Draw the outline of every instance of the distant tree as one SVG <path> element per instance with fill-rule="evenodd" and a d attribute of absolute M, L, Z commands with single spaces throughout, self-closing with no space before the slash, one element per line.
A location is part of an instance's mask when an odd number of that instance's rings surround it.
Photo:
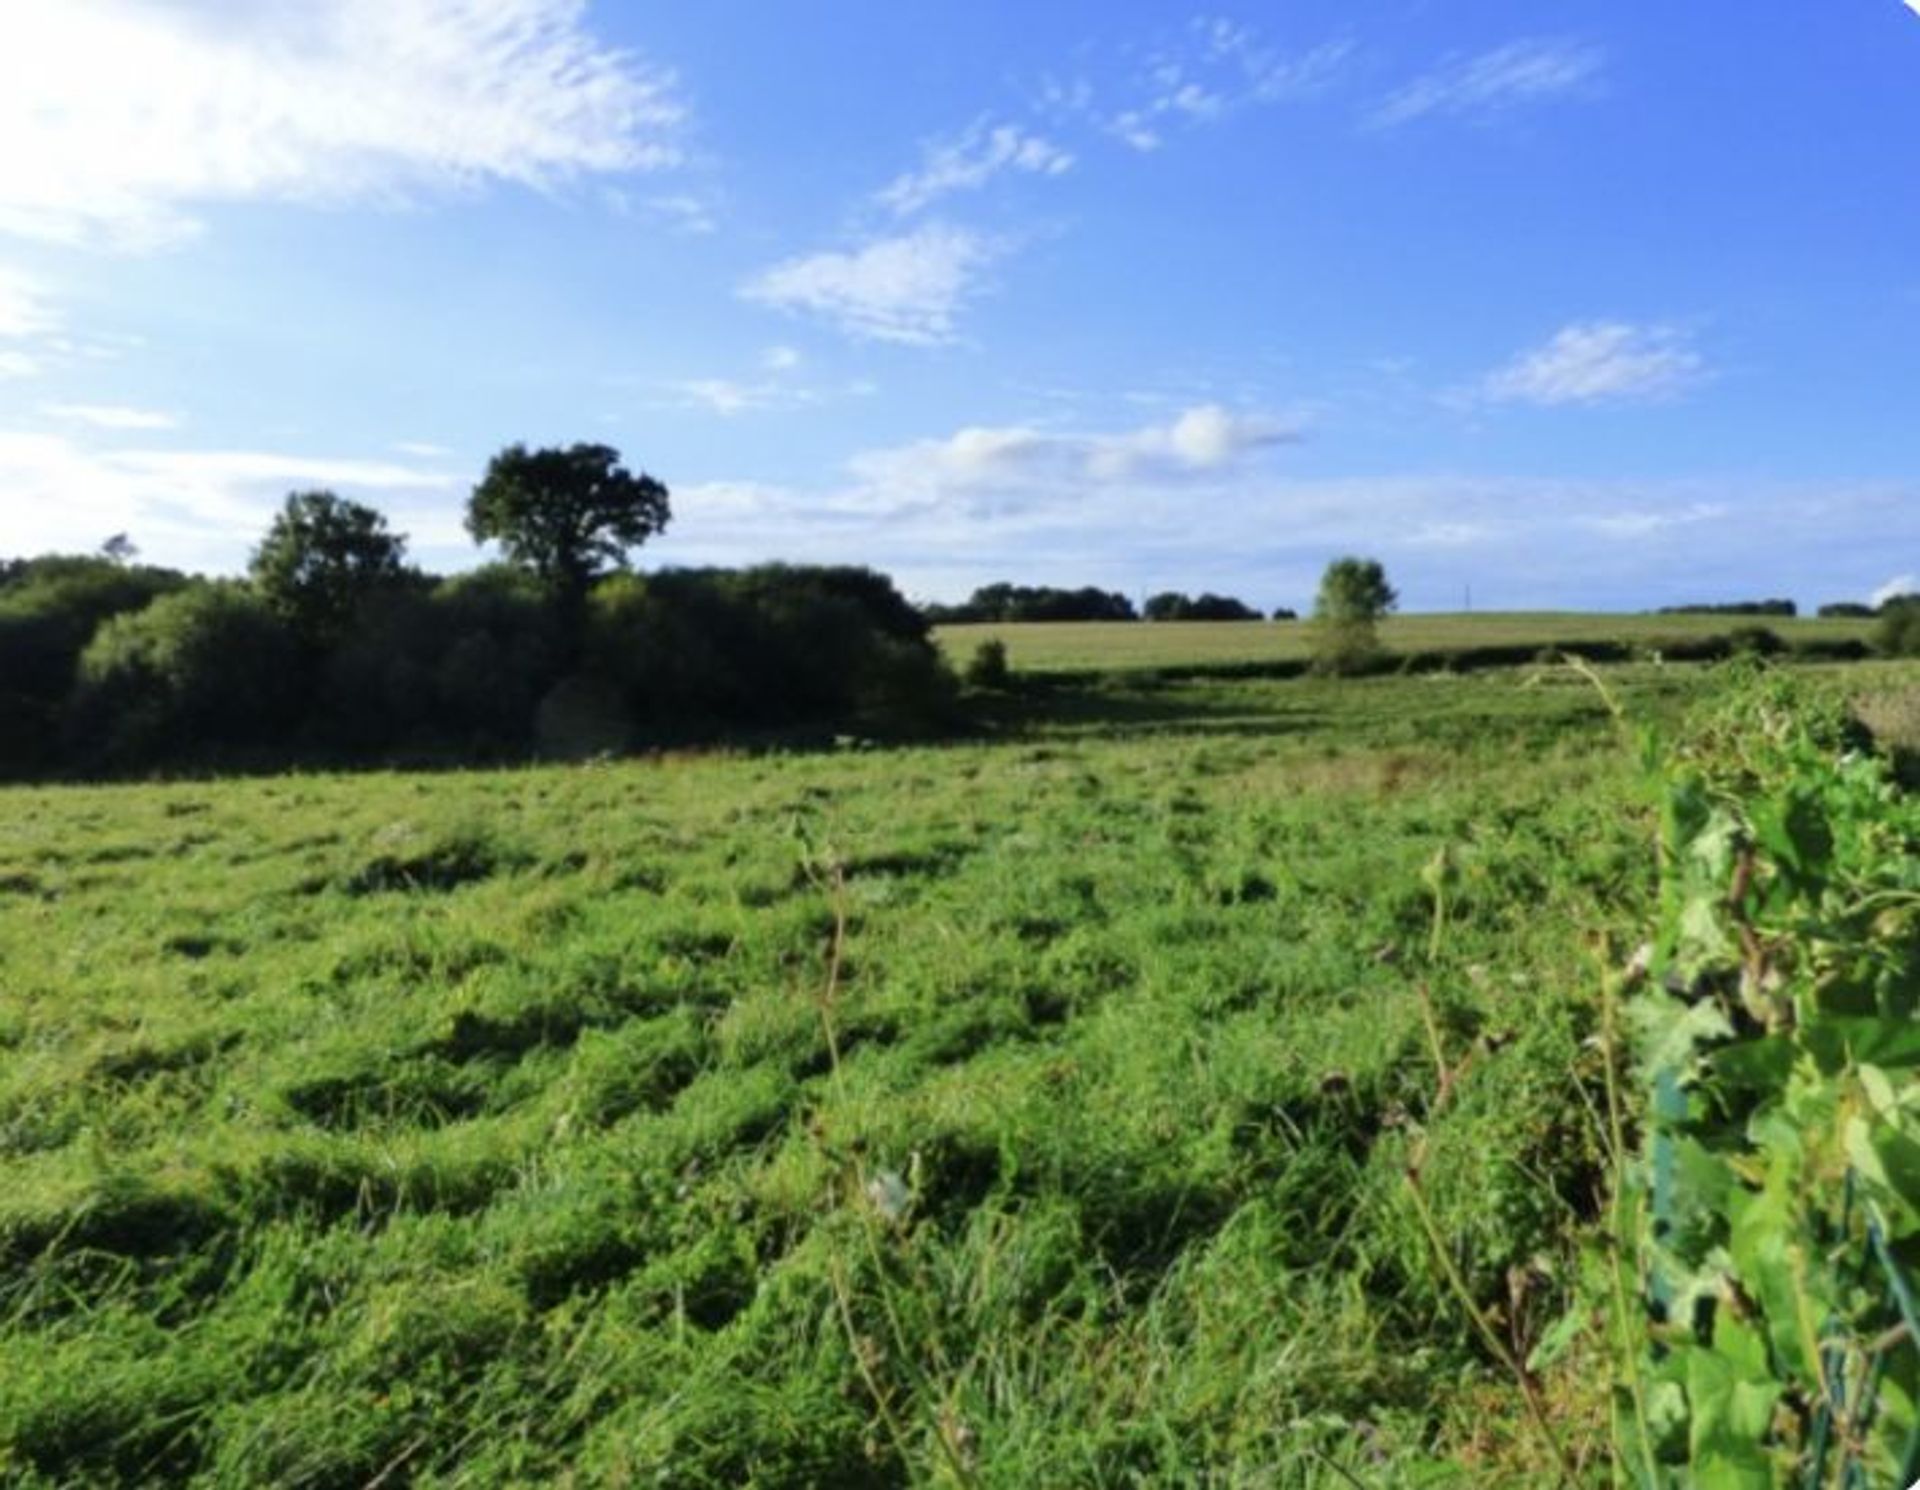
<path fill-rule="evenodd" d="M 536 574 L 569 611 L 580 608 L 596 577 L 627 566 L 629 552 L 666 527 L 670 516 L 668 487 L 647 474 L 631 475 L 620 463 L 619 452 L 605 445 L 578 443 L 569 447 L 530 450 L 518 443 L 494 455 L 468 503 L 466 527 L 476 542 L 498 541 L 510 560 Z"/>
<path fill-rule="evenodd" d="M 263 600 L 305 639 L 325 643 L 340 637 L 367 596 L 393 585 L 404 577 L 406 537 L 389 532 L 385 517 L 376 510 L 323 491 L 290 494 L 251 559 L 250 575 Z"/>
<path fill-rule="evenodd" d="M 1275 621 L 1289 621 L 1298 619 L 1297 611 L 1284 606 L 1278 606 L 1271 613 L 1271 619 Z"/>
<path fill-rule="evenodd" d="M 923 613 L 933 625 L 992 622 L 1081 621 L 1114 621 L 1139 619 L 1130 600 L 1124 594 L 1103 591 L 1091 586 L 1069 589 L 1050 586 L 1024 586 L 1003 582 L 978 587 L 967 601 L 958 606 L 924 606 Z"/>
<path fill-rule="evenodd" d="M 102 543 L 100 549 L 100 555 L 114 564 L 124 566 L 130 564 L 138 558 L 139 550 L 127 533 L 121 532 L 111 536 Z"/>
<path fill-rule="evenodd" d="M 1817 615 L 1821 618 L 1845 618 L 1864 619 L 1873 617 L 1877 612 L 1872 605 L 1858 602 L 1835 602 L 1820 605 L 1817 610 Z"/>
<path fill-rule="evenodd" d="M 1315 603 L 1315 663 L 1322 671 L 1347 674 L 1361 670 L 1378 652 L 1377 623 L 1397 606 L 1397 596 L 1378 561 L 1349 556 L 1331 562 L 1323 575 Z"/>
<path fill-rule="evenodd" d="M 1198 621 L 1249 621 L 1262 619 L 1257 610 L 1236 598 L 1204 592 L 1192 600 L 1182 619 Z"/>
<path fill-rule="evenodd" d="M 1777 598 L 1748 601 L 1705 603 L 1693 603 L 1662 607 L 1655 614 L 1695 614 L 1794 617 L 1797 613 L 1797 604 L 1791 599 Z"/>
<path fill-rule="evenodd" d="M 1181 619 L 1191 603 L 1190 598 L 1182 592 L 1167 591 L 1154 594 L 1147 599 L 1142 608 L 1142 614 L 1147 621 L 1167 621 Z"/>

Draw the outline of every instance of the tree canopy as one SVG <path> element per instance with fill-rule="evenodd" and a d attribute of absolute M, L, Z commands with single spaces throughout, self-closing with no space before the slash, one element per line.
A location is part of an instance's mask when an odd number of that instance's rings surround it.
<path fill-rule="evenodd" d="M 564 601 L 579 602 L 597 577 L 627 567 L 629 552 L 666 527 L 670 516 L 668 487 L 649 475 L 629 473 L 612 447 L 578 442 L 568 447 L 531 450 L 518 443 L 494 455 L 468 503 L 466 527 L 477 542 L 497 541 L 511 562 L 532 571 Z"/>
<path fill-rule="evenodd" d="M 348 624 L 357 606 L 369 594 L 398 581 L 405 575 L 405 536 L 390 533 L 385 516 L 371 508 L 320 490 L 289 495 L 252 557 L 249 573 L 262 598 L 307 637 L 324 640 L 338 635 Z"/>
<path fill-rule="evenodd" d="M 1361 671 L 1378 654 L 1377 622 L 1397 606 L 1397 596 L 1378 560 L 1347 556 L 1332 561 L 1323 574 L 1314 607 L 1316 666 L 1326 672 L 1347 673 Z"/>
<path fill-rule="evenodd" d="M 1323 574 L 1315 604 L 1315 617 L 1334 623 L 1376 622 L 1397 607 L 1398 596 L 1386 578 L 1383 567 L 1377 560 L 1347 556 L 1332 561 Z"/>

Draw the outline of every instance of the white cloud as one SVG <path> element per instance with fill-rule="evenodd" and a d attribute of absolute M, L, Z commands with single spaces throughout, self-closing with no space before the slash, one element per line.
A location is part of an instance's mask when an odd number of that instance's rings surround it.
<path fill-rule="evenodd" d="M 704 197 L 689 193 L 679 193 L 648 197 L 645 205 L 659 215 L 666 218 L 677 231 L 692 236 L 704 236 L 718 232 L 719 218 L 713 202 Z"/>
<path fill-rule="evenodd" d="M 1729 509 L 1723 502 L 1694 502 L 1677 507 L 1664 509 L 1630 509 L 1575 518 L 1579 524 L 1605 536 L 1623 540 L 1632 540 L 1652 536 L 1674 528 L 1715 521 L 1728 515 Z"/>
<path fill-rule="evenodd" d="M 1872 592 L 1868 603 L 1878 607 L 1897 597 L 1920 594 L 1920 577 L 1909 572 L 1891 578 Z"/>
<path fill-rule="evenodd" d="M 995 492 L 1004 497 L 1044 496 L 1046 492 L 1122 485 L 1149 476 L 1163 479 L 1187 474 L 1222 473 L 1259 450 L 1300 438 L 1297 424 L 1271 416 L 1235 414 L 1212 404 L 1189 409 L 1168 423 L 1119 432 L 1075 433 L 1026 426 L 966 427 L 948 437 L 866 452 L 854 457 L 849 466 L 857 480 L 881 502 L 910 491 L 937 498 L 940 494 Z"/>
<path fill-rule="evenodd" d="M 1707 374 L 1705 361 L 1678 329 L 1662 326 L 1638 326 L 1616 322 L 1572 323 L 1558 332 L 1545 346 L 1523 354 L 1489 376 L 1482 385 L 1482 396 L 1495 401 L 1515 401 L 1547 406 L 1602 403 L 1668 397 L 1698 384 Z"/>
<path fill-rule="evenodd" d="M 799 367 L 803 361 L 802 354 L 795 348 L 785 345 L 775 345 L 766 348 L 761 357 L 761 364 L 764 369 L 777 373 L 790 371 Z"/>
<path fill-rule="evenodd" d="M 684 109 L 670 76 L 596 40 L 583 27 L 584 0 L 309 0 L 300 4 L 232 4 L 197 10 L 150 0 L 8 0 L 7 43 L 0 55 L 0 230 L 63 243 L 150 247 L 194 232 L 193 207 L 223 201 L 390 202 L 497 179 L 545 189 L 580 173 L 629 171 L 671 165 Z"/>
<path fill-rule="evenodd" d="M 850 252 L 828 251 L 780 263 L 747 282 L 739 291 L 745 298 L 786 310 L 797 310 L 821 316 L 846 334 L 859 338 L 911 345 L 934 345 L 954 340 L 959 313 L 978 291 L 981 274 L 1004 252 L 1003 245 L 969 231 L 931 223 L 907 235 L 878 239 Z"/>
<path fill-rule="evenodd" d="M 936 142 L 926 147 L 920 169 L 901 175 L 876 195 L 879 202 L 899 215 L 911 215 L 948 194 L 981 188 L 995 177 L 1007 171 L 1044 176 L 1058 176 L 1071 169 L 1075 159 L 1069 151 L 1039 135 L 1013 125 L 993 125 L 980 120 L 954 140 Z"/>
<path fill-rule="evenodd" d="M 36 376 L 40 371 L 40 363 L 29 354 L 10 350 L 0 350 L 0 379 L 18 379 Z"/>
<path fill-rule="evenodd" d="M 1432 114 L 1487 118 L 1521 104 L 1561 97 L 1587 95 L 1596 90 L 1606 54 L 1597 46 L 1561 39 L 1518 40 L 1473 56 L 1453 58 L 1392 94 L 1369 115 L 1369 123 L 1378 128 L 1390 128 Z"/>
<path fill-rule="evenodd" d="M 88 404 L 67 404 L 51 403 L 40 405 L 41 412 L 55 418 L 83 424 L 100 430 L 133 431 L 167 430 L 177 427 L 177 418 L 165 412 L 124 406 Z"/>
<path fill-rule="evenodd" d="M 0 265 L 0 338 L 23 339 L 41 336 L 55 330 L 60 320 L 53 308 L 47 291 L 40 281 L 21 271 Z"/>
<path fill-rule="evenodd" d="M 1466 585 L 1482 609 L 1644 608 L 1717 594 L 1796 594 L 1810 601 L 1848 592 L 1864 532 L 1903 552 L 1920 544 L 1920 488 L 1892 483 L 1835 487 L 1755 483 L 1745 477 L 1690 481 L 1562 480 L 1422 472 L 1355 478 L 1292 478 L 1266 461 L 1241 459 L 1204 469 L 1158 461 L 1102 472 L 1090 458 L 1089 442 L 1123 441 L 1141 430 L 1078 436 L 1013 424 L 978 428 L 854 456 L 842 481 L 812 488 L 741 482 L 676 483 L 672 562 L 733 563 L 780 557 L 801 561 L 869 563 L 894 575 L 909 593 L 956 598 L 989 580 L 1099 584 L 1137 594 L 1159 588 L 1218 589 L 1264 604 L 1306 605 L 1327 558 L 1344 551 L 1378 555 L 1413 609 L 1456 608 Z M 1684 543 L 1632 541 L 1655 519 L 1694 524 L 1700 539 Z"/>
<path fill-rule="evenodd" d="M 442 472 L 393 462 L 258 451 L 94 450 L 61 435 L 0 430 L 0 488 L 8 497 L 0 506 L 0 553 L 27 554 L 50 551 L 92 551 L 106 534 L 128 531 L 151 561 L 191 568 L 237 570 L 288 490 L 318 487 L 337 490 L 375 501 L 397 518 L 396 526 L 422 540 L 459 543 L 457 481 Z"/>
<path fill-rule="evenodd" d="M 773 383 L 749 383 L 723 378 L 684 379 L 669 386 L 682 397 L 684 405 L 702 407 L 717 414 L 730 415 L 770 406 L 786 396 L 787 391 Z"/>
<path fill-rule="evenodd" d="M 1051 82 L 1042 97 L 1042 106 L 1057 113 L 1086 115 L 1105 132 L 1140 152 L 1160 149 L 1170 127 L 1212 123 L 1244 108 L 1307 97 L 1322 91 L 1339 78 L 1353 49 L 1347 41 L 1329 42 L 1300 53 L 1285 53 L 1264 43 L 1253 28 L 1219 18 L 1202 17 L 1194 22 L 1179 44 L 1153 52 L 1144 71 L 1123 92 L 1124 106 L 1104 113 L 1095 106 L 1092 88 L 1083 82 L 1071 90 Z"/>
<path fill-rule="evenodd" d="M 397 452 L 418 458 L 431 459 L 445 458 L 455 453 L 450 448 L 440 444 L 426 441 L 409 440 L 396 442 L 393 447 Z"/>

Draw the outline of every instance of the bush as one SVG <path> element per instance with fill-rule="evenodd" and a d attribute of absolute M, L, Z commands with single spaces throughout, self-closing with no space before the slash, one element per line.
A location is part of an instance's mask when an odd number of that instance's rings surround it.
<path fill-rule="evenodd" d="M 523 748 L 531 741 L 537 707 L 559 679 L 565 646 L 553 609 L 534 578 L 502 566 L 489 566 L 425 590 L 391 590 L 362 603 L 348 632 L 326 659 L 317 729 L 327 745 L 357 752 L 399 749 L 491 756 Z"/>
<path fill-rule="evenodd" d="M 1885 602 L 1881 608 L 1881 619 L 1875 631 L 1875 645 L 1885 655 L 1897 657 L 1920 656 L 1920 596 L 1902 596 Z"/>
<path fill-rule="evenodd" d="M 285 625 L 248 585 L 225 582 L 197 585 L 162 597 L 143 610 L 107 621 L 81 657 L 77 684 L 68 719 L 68 740 L 76 758 L 91 764 L 133 764 L 190 757 L 203 758 L 282 741 L 298 717 L 303 692 L 298 644 Z"/>
<path fill-rule="evenodd" d="M 0 773 L 33 771 L 51 764 L 58 743 L 60 708 L 73 689 L 79 658 L 103 622 L 116 615 L 138 611 L 187 583 L 183 575 L 163 569 L 124 567 L 102 558 L 56 556 L 8 563 L 0 595 Z"/>
<path fill-rule="evenodd" d="M 979 642 L 966 667 L 964 677 L 967 685 L 984 690 L 1003 691 L 1010 686 L 1011 676 L 1006 645 L 1002 640 L 995 638 Z"/>
<path fill-rule="evenodd" d="M 1726 640 L 1733 654 L 1737 656 L 1776 656 L 1786 650 L 1786 645 L 1777 633 L 1768 628 L 1758 625 L 1737 627 L 1728 632 Z"/>
<path fill-rule="evenodd" d="M 604 581 L 590 597 L 586 667 L 622 688 L 645 736 L 657 741 L 707 737 L 731 728 L 859 728 L 884 732 L 921 730 L 951 713 L 954 682 L 929 639 L 927 619 L 900 596 L 886 577 L 864 569 L 769 565 L 740 571 L 680 570 Z"/>

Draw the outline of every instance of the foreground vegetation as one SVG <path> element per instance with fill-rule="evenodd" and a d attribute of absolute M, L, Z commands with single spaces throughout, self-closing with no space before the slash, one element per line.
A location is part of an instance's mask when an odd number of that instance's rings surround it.
<path fill-rule="evenodd" d="M 6 791 L 0 897 L 0 1475 L 28 1484 L 171 1480 L 288 1485 L 392 1483 L 1538 1485 L 1611 1458 L 1605 1332 L 1587 1329 L 1580 1253 L 1609 1204 L 1602 982 L 1656 920 L 1655 807 L 1599 693 L 1556 672 L 1324 682 L 1107 683 L 1000 698 L 997 742 L 875 753 L 676 759 L 505 772 Z M 1672 721 L 1714 682 L 1699 669 L 1611 671 L 1637 717 Z M 1847 686 L 1896 698 L 1913 670 L 1859 668 Z M 1536 1366 L 1516 1378 L 1475 1320 Z M 1529 1430 L 1529 1400 L 1555 1424 L 1554 1449 Z"/>

